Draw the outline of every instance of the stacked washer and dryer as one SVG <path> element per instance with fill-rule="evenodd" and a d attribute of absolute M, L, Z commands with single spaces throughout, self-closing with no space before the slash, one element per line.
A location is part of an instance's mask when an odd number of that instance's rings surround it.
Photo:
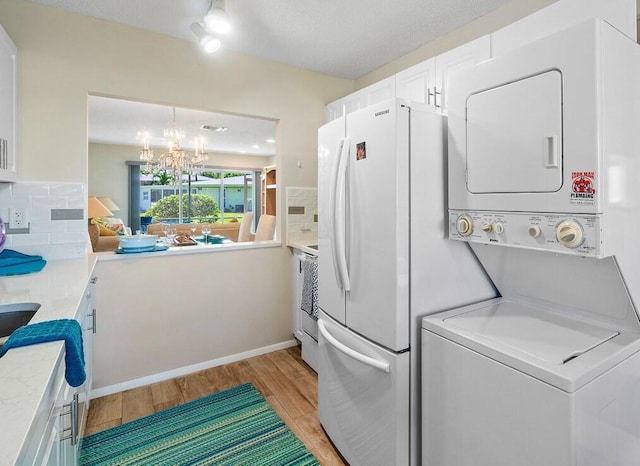
<path fill-rule="evenodd" d="M 449 101 L 449 239 L 468 242 L 500 292 L 501 297 L 423 318 L 422 405 L 423 465 L 428 466 L 632 466 L 640 464 L 640 323 L 637 306 L 640 301 L 640 58 L 640 47 L 606 22 L 594 19 L 483 63 L 468 72 L 451 78 Z"/>

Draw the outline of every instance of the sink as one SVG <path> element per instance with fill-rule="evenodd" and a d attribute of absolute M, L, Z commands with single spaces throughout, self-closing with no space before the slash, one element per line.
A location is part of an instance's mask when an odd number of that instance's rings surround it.
<path fill-rule="evenodd" d="M 40 307 L 40 303 L 17 303 L 11 304 L 0 305 L 0 346 L 12 332 L 18 328 L 27 324 L 33 317 Z"/>

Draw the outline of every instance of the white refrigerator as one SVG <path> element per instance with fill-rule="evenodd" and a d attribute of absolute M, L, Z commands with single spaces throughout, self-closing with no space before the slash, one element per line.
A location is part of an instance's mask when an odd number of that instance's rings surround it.
<path fill-rule="evenodd" d="M 420 414 L 420 318 L 425 315 L 494 297 L 495 289 L 467 245 L 448 240 L 445 190 L 445 163 L 446 119 L 420 104 L 408 104 L 396 99 L 365 108 L 333 121 L 318 130 L 319 195 L 318 199 L 319 229 L 318 287 L 320 314 L 318 322 L 319 336 L 318 405 L 320 421 L 332 441 L 351 466 L 419 464 Z"/>

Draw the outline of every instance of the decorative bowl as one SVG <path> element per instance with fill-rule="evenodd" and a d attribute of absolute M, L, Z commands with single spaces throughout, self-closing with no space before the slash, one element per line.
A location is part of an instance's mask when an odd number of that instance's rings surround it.
<path fill-rule="evenodd" d="M 156 244 L 158 236 L 156 235 L 150 235 L 143 234 L 139 235 L 125 236 L 120 236 L 119 239 L 120 246 L 123 250 L 130 249 L 138 249 L 147 248 L 152 249 Z"/>

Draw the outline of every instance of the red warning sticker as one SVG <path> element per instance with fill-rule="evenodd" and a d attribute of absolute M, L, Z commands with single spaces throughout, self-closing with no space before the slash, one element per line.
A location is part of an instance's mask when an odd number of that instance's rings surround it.
<path fill-rule="evenodd" d="M 596 195 L 595 182 L 595 172 L 591 171 L 586 171 L 582 172 L 572 172 L 571 201 L 577 204 L 586 204 L 593 203 Z"/>

